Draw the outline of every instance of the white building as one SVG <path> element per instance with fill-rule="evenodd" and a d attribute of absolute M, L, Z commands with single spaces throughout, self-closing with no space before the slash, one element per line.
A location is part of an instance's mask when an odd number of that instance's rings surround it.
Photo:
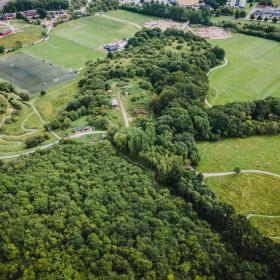
<path fill-rule="evenodd" d="M 229 0 L 229 4 L 232 8 L 233 7 L 245 8 L 246 4 L 246 0 Z"/>

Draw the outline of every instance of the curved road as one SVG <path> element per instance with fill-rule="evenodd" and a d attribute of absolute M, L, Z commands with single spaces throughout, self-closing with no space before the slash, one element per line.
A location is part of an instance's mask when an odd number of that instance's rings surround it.
<path fill-rule="evenodd" d="M 208 173 L 202 173 L 204 177 L 204 178 L 215 177 L 220 177 L 232 175 L 237 174 L 236 172 L 232 171 L 229 171 L 227 172 Z M 240 173 L 256 173 L 268 175 L 280 178 L 280 174 L 275 173 L 261 170 L 241 170 Z"/>
<path fill-rule="evenodd" d="M 224 60 L 224 63 L 223 64 L 210 69 L 207 74 L 208 77 L 210 73 L 215 70 L 222 68 L 228 64 L 228 61 L 226 57 Z M 209 102 L 206 96 L 205 100 L 205 104 L 209 107 L 211 108 L 212 106 Z"/>
<path fill-rule="evenodd" d="M 253 214 L 248 214 L 246 217 L 248 220 L 253 217 L 265 218 L 274 219 L 280 218 L 280 215 L 273 215 L 275 216 L 271 215 L 267 215 Z"/>

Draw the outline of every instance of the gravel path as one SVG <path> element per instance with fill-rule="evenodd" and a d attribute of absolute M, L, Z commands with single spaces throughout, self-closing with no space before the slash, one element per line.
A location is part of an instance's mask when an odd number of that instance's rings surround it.
<path fill-rule="evenodd" d="M 204 177 L 204 178 L 215 177 L 220 177 L 232 175 L 237 174 L 236 172 L 232 171 L 228 171 L 228 172 L 204 173 L 202 173 Z M 261 170 L 241 170 L 240 173 L 255 173 L 268 175 L 280 178 L 280 174 L 275 173 Z"/>
<path fill-rule="evenodd" d="M 215 66 L 217 67 L 212 68 L 208 71 L 207 75 L 208 77 L 210 73 L 215 70 L 225 67 L 228 63 L 227 57 L 226 59 L 225 57 L 224 62 L 222 65 Z M 205 104 L 209 107 L 211 108 L 213 105 L 210 104 L 206 96 L 205 100 Z"/>

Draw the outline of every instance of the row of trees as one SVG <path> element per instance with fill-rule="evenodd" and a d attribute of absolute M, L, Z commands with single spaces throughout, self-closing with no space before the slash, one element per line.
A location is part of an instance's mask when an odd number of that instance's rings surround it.
<path fill-rule="evenodd" d="M 278 41 L 280 41 L 280 29 L 277 27 L 269 24 L 265 25 L 252 23 L 240 25 L 238 25 L 234 23 L 224 21 L 226 22 L 219 23 L 218 25 L 224 28 L 229 28 L 243 34 L 254 36 L 263 38 Z"/>
<path fill-rule="evenodd" d="M 69 6 L 69 1 L 67 0 L 51 0 L 47 1 L 43 0 L 17 0 L 13 1 L 9 1 L 3 8 L 3 12 L 13 12 L 24 11 L 34 9 L 38 9 L 38 8 L 46 10 L 50 10 L 67 9 Z"/>
<path fill-rule="evenodd" d="M 198 23 L 202 23 L 207 24 L 209 21 L 210 15 L 210 11 L 206 8 L 202 8 L 197 10 L 193 10 L 188 8 L 180 7 L 176 5 L 172 5 L 151 1 L 153 2 L 143 2 L 142 6 L 136 5 L 121 5 L 120 8 L 138 13 L 142 13 L 145 14 L 174 20 L 179 21 L 189 21 L 194 24 Z"/>

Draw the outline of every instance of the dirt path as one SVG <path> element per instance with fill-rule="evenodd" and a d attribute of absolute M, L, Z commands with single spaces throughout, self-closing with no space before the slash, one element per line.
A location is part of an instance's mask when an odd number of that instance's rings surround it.
<path fill-rule="evenodd" d="M 135 26 L 139 29 L 141 29 L 143 28 L 139 25 L 135 23 L 128 21 L 117 18 L 110 16 L 99 13 L 96 13 L 97 16 L 99 16 L 110 19 L 121 22 L 130 24 L 131 25 Z"/>
<path fill-rule="evenodd" d="M 28 155 L 37 152 L 35 151 L 44 150 L 50 148 L 53 146 L 58 144 L 59 142 L 59 140 L 57 140 L 53 142 L 45 145 L 40 146 L 36 148 L 23 152 L 16 153 L 11 155 L 1 156 L 0 155 L 0 159 L 10 159 L 19 157 L 24 155 Z M 68 137 L 65 137 L 65 139 L 79 138 L 84 136 L 86 135 L 101 134 L 105 134 L 108 132 L 106 131 L 94 131 L 90 132 L 84 133 L 77 135 L 72 135 Z"/>
<path fill-rule="evenodd" d="M 215 177 L 220 177 L 233 175 L 238 173 L 234 172 L 235 171 L 227 171 L 229 172 L 224 172 L 202 173 L 204 177 L 204 178 Z M 280 178 L 280 174 L 275 173 L 261 170 L 241 170 L 240 173 L 255 173 L 268 175 Z"/>
<path fill-rule="evenodd" d="M 127 127 L 129 127 L 129 122 L 128 115 L 123 104 L 122 98 L 119 91 L 119 87 L 118 89 L 115 85 L 117 96 L 117 97 L 120 107 L 123 117 L 125 125 L 125 127 L 129 128 Z"/>
<path fill-rule="evenodd" d="M 192 33 L 197 36 L 198 36 L 193 29 L 189 26 L 189 21 L 186 25 L 187 29 Z"/>
<path fill-rule="evenodd" d="M 207 75 L 208 77 L 210 73 L 218 69 L 225 67 L 228 63 L 227 57 L 226 59 L 225 57 L 224 62 L 222 65 L 215 66 L 217 67 L 212 68 L 208 71 Z M 206 106 L 211 108 L 213 105 L 210 104 L 206 96 L 205 100 L 205 104 L 208 105 Z"/>
<path fill-rule="evenodd" d="M 36 100 L 34 99 L 33 101 L 29 103 L 35 113 L 36 113 L 40 120 L 43 125 L 45 125 L 46 122 L 45 121 L 37 109 L 34 105 L 33 102 Z M 53 136 L 59 140 L 62 139 L 59 135 L 52 130 L 50 131 L 53 135 Z"/>

